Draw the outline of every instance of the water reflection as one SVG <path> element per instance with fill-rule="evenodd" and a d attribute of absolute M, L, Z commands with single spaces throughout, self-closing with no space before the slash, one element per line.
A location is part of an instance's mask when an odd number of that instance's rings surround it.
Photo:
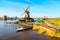
<path fill-rule="evenodd" d="M 15 32 L 16 28 L 20 27 L 17 25 L 7 25 L 6 22 L 8 21 L 0 21 L 0 36 L 4 35 L 5 34 Z M 9 21 L 10 21 L 10 20 L 9 19 Z"/>

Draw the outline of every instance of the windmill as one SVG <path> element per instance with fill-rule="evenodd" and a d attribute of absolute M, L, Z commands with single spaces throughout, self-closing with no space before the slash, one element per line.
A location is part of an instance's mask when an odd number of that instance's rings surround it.
<path fill-rule="evenodd" d="M 34 19 L 29 17 L 31 16 L 30 15 L 29 12 L 30 14 L 29 10 L 30 6 L 28 6 L 25 10 L 23 6 L 22 8 L 24 9 L 24 15 L 25 13 L 24 18 L 20 19 L 21 22 L 28 22 L 26 21 L 30 22 L 34 22 Z M 23 15 L 23 14 L 22 13 L 22 15 Z"/>
<path fill-rule="evenodd" d="M 25 16 L 24 18 L 30 18 L 29 12 L 30 13 L 28 10 L 30 7 L 29 5 L 27 8 L 28 9 L 24 9 L 24 7 L 22 7 L 24 10 Z"/>

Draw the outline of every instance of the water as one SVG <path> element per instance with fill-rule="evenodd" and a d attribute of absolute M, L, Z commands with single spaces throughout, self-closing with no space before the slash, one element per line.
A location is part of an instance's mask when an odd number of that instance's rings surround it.
<path fill-rule="evenodd" d="M 10 20 L 6 21 L 0 21 L 0 40 L 59 40 L 59 38 L 52 38 L 45 35 L 39 35 L 34 31 L 30 30 L 18 32 L 16 32 L 16 29 L 20 27 L 17 23 L 17 25 L 6 25 L 6 22 L 15 22 L 17 20 Z"/>

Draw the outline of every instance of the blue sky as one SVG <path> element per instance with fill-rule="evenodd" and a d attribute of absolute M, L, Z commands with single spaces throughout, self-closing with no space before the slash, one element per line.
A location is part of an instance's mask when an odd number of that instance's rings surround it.
<path fill-rule="evenodd" d="M 26 9 L 29 5 L 30 7 L 29 12 L 30 10 L 30 16 L 33 17 L 41 17 L 45 16 L 50 17 L 60 17 L 60 0 L 0 0 L 0 16 L 4 16 L 5 15 L 13 17 L 14 16 L 23 17 L 24 15 L 23 16 L 20 14 L 24 14 L 24 11 L 22 7 L 24 7 Z"/>

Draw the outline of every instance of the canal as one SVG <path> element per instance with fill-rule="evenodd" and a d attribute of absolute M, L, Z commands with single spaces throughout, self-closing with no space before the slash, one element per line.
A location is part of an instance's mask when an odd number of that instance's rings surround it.
<path fill-rule="evenodd" d="M 35 31 L 31 30 L 22 31 L 20 32 L 16 32 L 16 29 L 20 27 L 18 24 L 14 25 L 6 25 L 6 22 L 15 22 L 17 20 L 11 20 L 3 21 L 4 20 L 0 21 L 0 40 L 60 40 L 60 38 L 52 38 L 45 35 L 38 35 Z"/>

